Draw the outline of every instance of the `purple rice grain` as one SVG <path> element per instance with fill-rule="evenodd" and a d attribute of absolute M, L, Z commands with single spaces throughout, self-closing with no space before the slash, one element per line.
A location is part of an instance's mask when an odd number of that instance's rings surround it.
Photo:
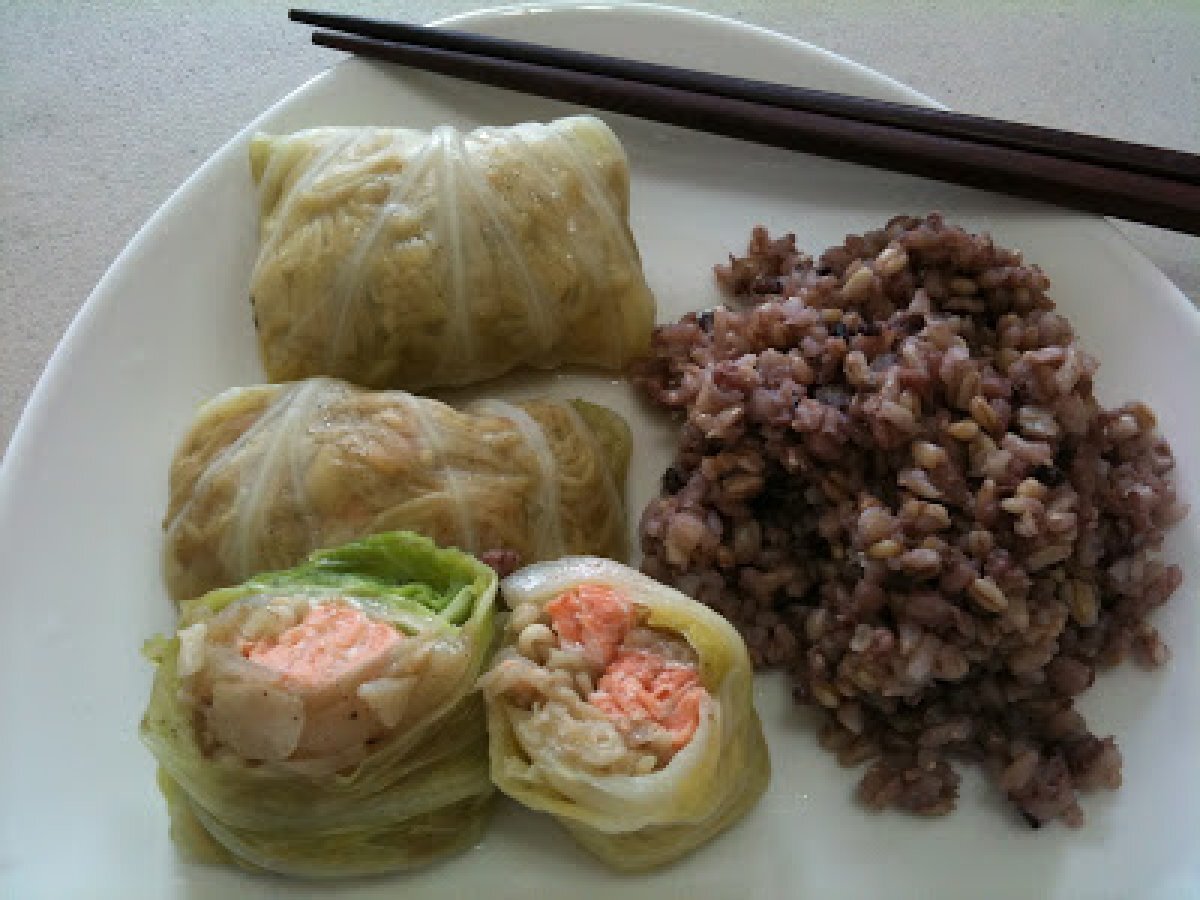
<path fill-rule="evenodd" d="M 1119 787 L 1122 762 L 1114 738 L 1094 736 L 1072 704 L 1102 669 L 1130 658 L 1150 668 L 1168 659 L 1167 648 L 1148 618 L 1180 586 L 1181 570 L 1159 559 L 1164 533 L 1186 513 L 1169 478 L 1175 462 L 1149 408 L 1137 401 L 1107 410 L 1092 395 L 1097 361 L 1078 346 L 1069 322 L 1055 311 L 1044 272 L 986 236 L 970 234 L 933 216 L 898 217 L 813 259 L 796 249 L 793 235 L 775 238 L 755 228 L 747 253 L 715 271 L 732 304 L 659 327 L 636 381 L 654 402 L 685 415 L 676 458 L 640 522 L 645 571 L 717 609 L 740 627 L 756 664 L 788 670 L 796 702 L 824 710 L 821 743 L 846 766 L 870 762 L 856 793 L 865 805 L 939 816 L 954 809 L 960 779 L 951 762 L 976 760 L 1029 824 L 1083 822 L 1077 791 Z"/>

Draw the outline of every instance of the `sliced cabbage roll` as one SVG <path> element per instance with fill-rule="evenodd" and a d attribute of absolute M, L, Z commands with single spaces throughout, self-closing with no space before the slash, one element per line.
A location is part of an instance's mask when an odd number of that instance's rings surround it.
<path fill-rule="evenodd" d="M 592 116 L 576 116 L 549 123 L 481 128 L 464 134 L 446 125 L 429 132 L 379 127 L 323 127 L 280 136 L 258 135 L 251 143 L 251 170 L 261 189 L 260 249 L 250 289 L 262 356 L 270 381 L 285 381 L 320 375 L 341 377 L 368 386 L 418 390 L 437 385 L 462 385 L 490 378 L 521 365 L 545 368 L 576 364 L 618 369 L 648 350 L 655 309 L 629 226 L 629 169 L 623 149 L 609 127 Z"/>
<path fill-rule="evenodd" d="M 168 802 L 175 842 L 194 858 L 306 877 L 375 873 L 420 865 L 468 846 L 482 834 L 491 796 L 483 706 L 474 686 L 494 644 L 495 573 L 480 561 L 411 533 L 394 532 L 315 554 L 294 569 L 256 576 L 240 586 L 215 591 L 184 604 L 178 633 L 147 644 L 157 671 L 140 735 L 160 764 L 159 783 Z"/>
<path fill-rule="evenodd" d="M 622 497 L 630 450 L 629 429 L 616 413 L 582 401 L 534 400 L 513 404 L 490 400 L 462 413 L 440 402 L 399 392 L 373 392 L 333 379 L 312 379 L 297 383 L 230 389 L 202 407 L 171 466 L 164 569 L 169 592 L 177 601 L 241 581 L 256 572 L 294 565 L 309 552 L 388 530 L 411 530 L 468 552 L 510 551 L 526 563 L 577 552 L 623 559 L 628 538 Z"/>
<path fill-rule="evenodd" d="M 760 722 L 753 705 L 751 664 L 742 638 L 721 616 L 682 594 L 612 560 L 577 557 L 526 567 L 501 581 L 501 596 L 511 612 L 505 627 L 502 648 L 481 683 L 487 705 L 492 778 L 501 791 L 530 808 L 551 813 L 590 852 L 620 870 L 643 870 L 671 862 L 707 841 L 745 815 L 761 796 L 769 778 L 770 764 Z"/>

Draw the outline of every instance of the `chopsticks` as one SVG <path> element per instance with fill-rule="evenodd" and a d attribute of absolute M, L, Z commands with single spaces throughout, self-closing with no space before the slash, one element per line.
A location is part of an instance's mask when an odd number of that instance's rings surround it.
<path fill-rule="evenodd" d="M 349 33 L 313 32 L 313 43 L 446 75 L 720 135 L 994 191 L 1200 235 L 1200 156 L 1159 148 L 1026 125 L 718 75 L 435 28 L 293 9 L 291 20 Z"/>

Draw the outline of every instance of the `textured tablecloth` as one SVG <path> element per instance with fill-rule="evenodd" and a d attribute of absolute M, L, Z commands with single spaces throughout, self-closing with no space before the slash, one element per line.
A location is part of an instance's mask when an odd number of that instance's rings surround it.
<path fill-rule="evenodd" d="M 104 271 L 144 221 L 199 164 L 265 107 L 338 59 L 338 55 L 309 46 L 305 29 L 286 22 L 286 3 L 257 0 L 53 2 L 10 0 L 4 4 L 5 38 L 0 54 L 0 441 L 5 447 L 22 409 L 57 341 Z M 1029 0 L 857 0 L 838 3 L 825 0 L 689 0 L 689 5 L 791 34 L 876 68 L 957 109 L 1200 152 L 1200 0 L 1054 0 L 1040 5 Z M 1119 222 L 1120 229 L 1194 301 L 1200 301 L 1200 240 Z M 425 21 L 487 4 L 487 0 L 413 0 L 403 3 L 374 0 L 332 0 L 317 7 Z"/>

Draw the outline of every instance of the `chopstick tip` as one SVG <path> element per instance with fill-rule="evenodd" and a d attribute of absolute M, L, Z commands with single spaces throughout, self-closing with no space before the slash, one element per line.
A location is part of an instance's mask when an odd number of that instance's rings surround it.
<path fill-rule="evenodd" d="M 304 24 L 317 25 L 321 24 L 321 19 L 328 15 L 313 10 L 301 8 L 295 8 L 293 7 L 288 9 L 288 19 L 293 22 Z"/>

